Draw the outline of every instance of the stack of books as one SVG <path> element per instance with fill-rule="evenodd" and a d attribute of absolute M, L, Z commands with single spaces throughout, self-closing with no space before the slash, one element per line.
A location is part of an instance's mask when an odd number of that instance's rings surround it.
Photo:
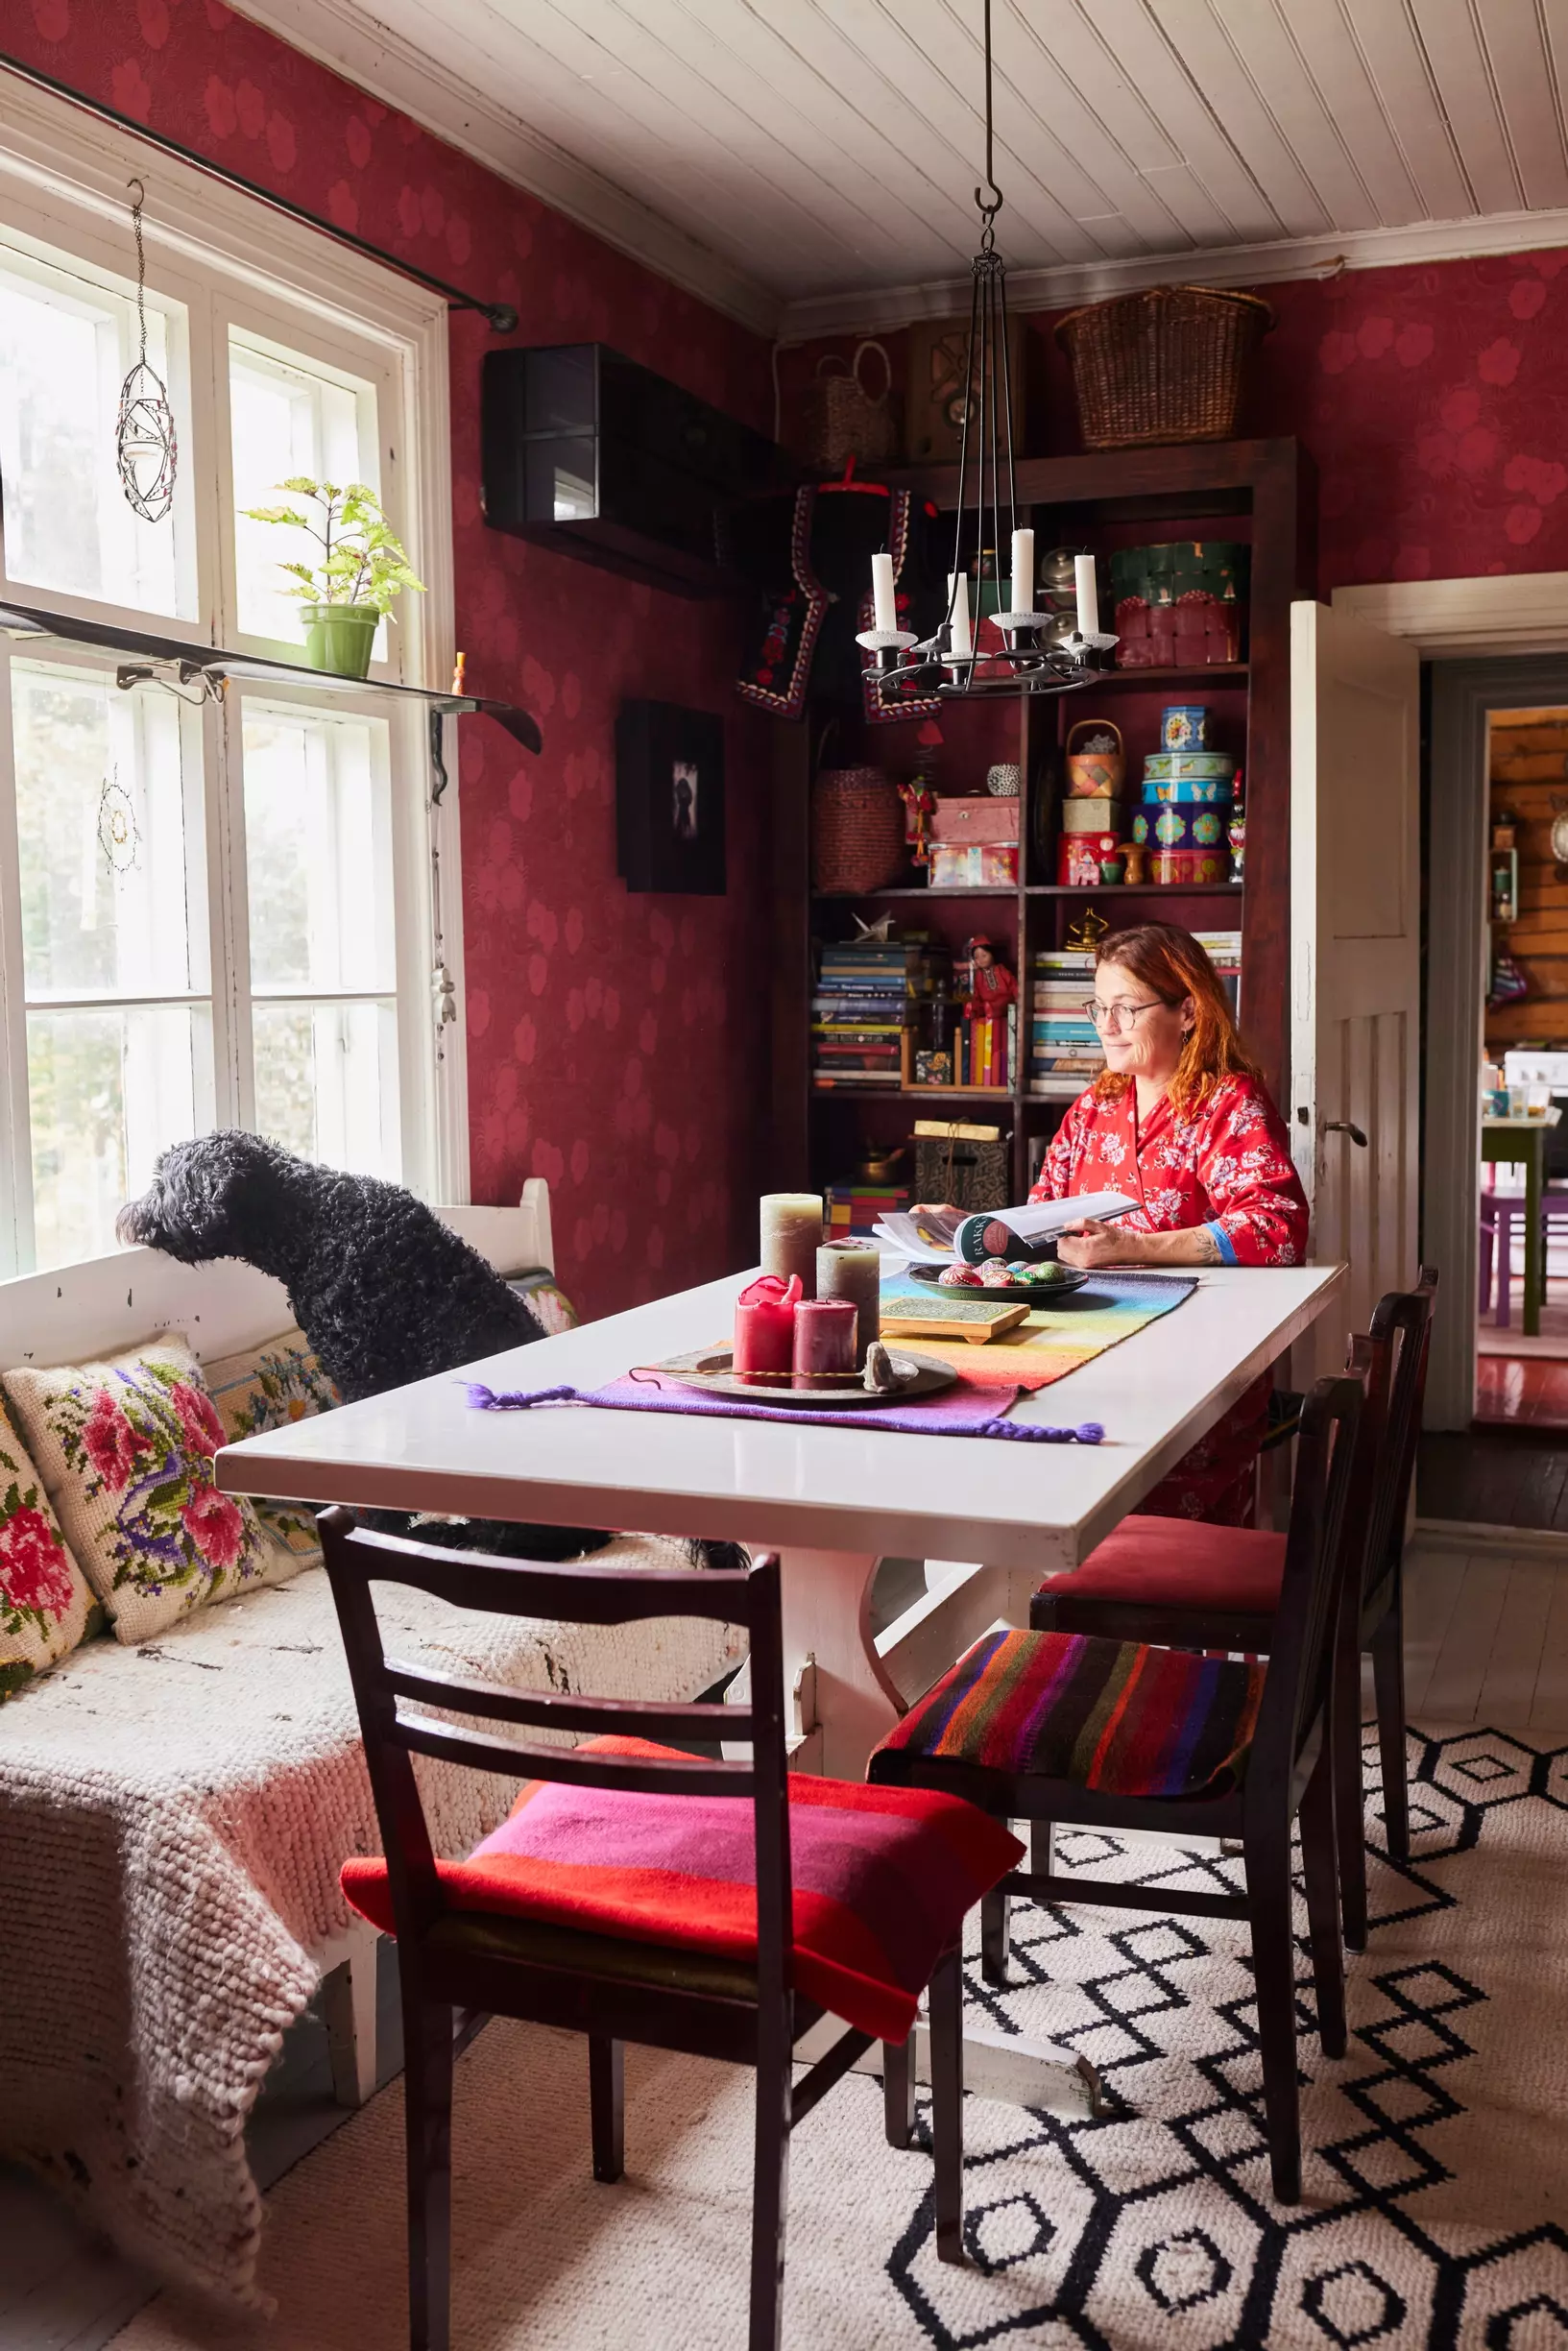
<path fill-rule="evenodd" d="M 1065 949 L 1038 952 L 1033 958 L 1030 987 L 1030 1050 L 1028 1090 L 1036 1099 L 1073 1100 L 1105 1067 L 1099 1035 L 1081 1008 L 1093 993 L 1095 963 L 1092 951 Z"/>
<path fill-rule="evenodd" d="M 902 1054 L 909 969 L 920 952 L 900 941 L 866 941 L 824 944 L 821 949 L 819 976 L 811 1009 L 812 1082 L 814 1088 L 882 1086 L 897 1088 L 902 1081 Z"/>
<path fill-rule="evenodd" d="M 1194 932 L 1194 935 L 1208 956 L 1224 986 L 1234 1012 L 1238 1011 L 1242 952 L 1242 933 L 1239 930 Z"/>
<path fill-rule="evenodd" d="M 830 1185 L 826 1194 L 827 1218 L 825 1239 L 830 1242 L 871 1237 L 880 1219 L 906 1211 L 910 1196 L 907 1188 L 853 1183 Z"/>

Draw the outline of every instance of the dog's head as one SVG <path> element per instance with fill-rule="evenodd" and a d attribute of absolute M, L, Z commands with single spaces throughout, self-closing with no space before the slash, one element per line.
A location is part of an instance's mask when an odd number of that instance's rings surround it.
<path fill-rule="evenodd" d="M 158 1156 L 149 1189 L 119 1211 L 115 1230 L 121 1243 L 152 1247 L 188 1264 L 234 1255 L 256 1263 L 277 1224 L 278 1212 L 294 1176 L 305 1165 L 281 1147 L 253 1133 L 229 1129 L 172 1145 Z"/>

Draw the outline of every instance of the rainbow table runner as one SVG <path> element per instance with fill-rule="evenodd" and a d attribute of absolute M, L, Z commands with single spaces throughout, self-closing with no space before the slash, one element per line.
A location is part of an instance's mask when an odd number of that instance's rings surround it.
<path fill-rule="evenodd" d="M 980 1347 L 966 1341 L 922 1335 L 888 1343 L 951 1364 L 970 1384 L 1009 1386 L 1033 1391 L 1054 1383 L 1182 1304 L 1197 1286 L 1194 1278 L 1128 1271 L 1095 1273 L 1082 1289 L 1030 1313 L 1028 1320 L 1014 1331 Z M 882 1304 L 916 1307 L 932 1297 L 932 1288 L 902 1273 L 882 1283 Z M 999 1300 L 1021 1302 L 1025 1294 L 1015 1290 L 986 1294 Z M 958 1296 L 981 1296 L 980 1292 L 959 1292 Z"/>

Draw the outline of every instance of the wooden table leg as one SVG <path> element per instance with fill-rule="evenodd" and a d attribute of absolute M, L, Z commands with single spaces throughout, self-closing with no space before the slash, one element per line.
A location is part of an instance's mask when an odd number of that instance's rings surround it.
<path fill-rule="evenodd" d="M 1525 1214 L 1526 1220 L 1524 1329 L 1527 1336 L 1539 1336 L 1541 1307 L 1544 1291 L 1544 1237 L 1542 1216 L 1543 1176 L 1546 1131 L 1544 1126 L 1538 1134 L 1531 1134 L 1526 1158 L 1526 1184 Z"/>
<path fill-rule="evenodd" d="M 806 1676 L 805 1688 L 814 1687 L 815 1723 L 801 1722 L 801 1731 L 821 1733 L 814 1744 L 813 1766 L 827 1776 L 860 1781 L 871 1752 L 903 1714 L 905 1705 L 893 1677 L 879 1658 L 870 1621 L 870 1598 L 879 1556 L 786 1548 L 781 1551 L 781 1607 L 786 1698 L 793 1696 L 808 1660 L 814 1660 L 814 1675 Z"/>

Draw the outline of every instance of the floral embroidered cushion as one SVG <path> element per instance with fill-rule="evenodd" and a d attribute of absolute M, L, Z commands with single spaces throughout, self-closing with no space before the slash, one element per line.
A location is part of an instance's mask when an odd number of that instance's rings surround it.
<path fill-rule="evenodd" d="M 572 1302 L 557 1282 L 554 1273 L 545 1269 L 535 1269 L 507 1276 L 509 1286 L 523 1298 L 538 1318 L 547 1335 L 554 1335 L 577 1326 L 579 1318 Z"/>
<path fill-rule="evenodd" d="M 0 1394 L 0 1702 L 9 1697 L 69 1652 L 102 1623 L 102 1614 L 86 1583 L 64 1543 L 55 1513 L 16 1426 Z"/>
<path fill-rule="evenodd" d="M 333 1409 L 342 1399 L 301 1330 L 296 1326 L 251 1349 L 205 1366 L 206 1383 L 229 1443 Z M 253 1505 L 262 1525 L 304 1565 L 318 1563 L 321 1555 L 312 1505 L 257 1497 Z"/>
<path fill-rule="evenodd" d="M 207 1601 L 287 1579 L 302 1563 L 265 1534 L 249 1500 L 220 1493 L 211 1477 L 212 1457 L 226 1436 L 196 1360 L 181 1336 L 167 1333 L 109 1361 L 47 1369 L 19 1369 L 4 1374 L 8 1397 L 72 1551 L 121 1640 L 132 1644 L 156 1635 Z"/>

